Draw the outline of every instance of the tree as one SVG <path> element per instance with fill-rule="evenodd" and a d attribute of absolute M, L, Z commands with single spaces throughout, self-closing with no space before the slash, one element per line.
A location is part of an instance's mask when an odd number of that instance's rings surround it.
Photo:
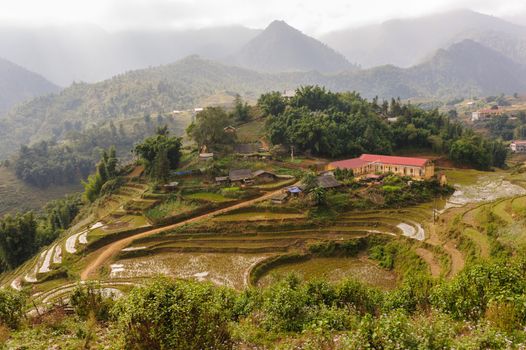
<path fill-rule="evenodd" d="M 181 155 L 181 138 L 177 137 L 171 137 L 167 128 L 165 127 L 159 127 L 156 135 L 147 138 L 141 143 L 136 145 L 133 152 L 140 157 L 144 164 L 146 172 L 153 178 L 160 181 L 168 179 L 169 171 L 178 167 Z"/>
<path fill-rule="evenodd" d="M 257 103 L 258 105 L 265 115 L 270 116 L 277 116 L 284 112 L 286 105 L 285 101 L 279 92 L 269 92 L 271 93 L 262 94 L 259 98 Z"/>
<path fill-rule="evenodd" d="M 248 121 L 250 116 L 249 111 L 249 107 L 247 103 L 242 100 L 239 94 L 236 94 L 235 100 L 234 103 L 234 109 L 232 113 L 233 117 L 234 120 L 238 122 L 244 122 Z"/>
<path fill-rule="evenodd" d="M 235 139 L 235 135 L 232 133 L 225 132 L 224 128 L 232 124 L 232 118 L 227 114 L 223 108 L 217 107 L 206 107 L 202 112 L 197 113 L 195 122 L 190 125 L 187 129 L 187 133 L 197 144 L 199 148 L 205 145 L 208 149 L 213 149 L 219 145 L 228 145 L 234 143 Z"/>
<path fill-rule="evenodd" d="M 326 202 L 326 191 L 324 188 L 320 187 L 316 187 L 312 189 L 310 194 L 316 206 L 324 205 Z"/>

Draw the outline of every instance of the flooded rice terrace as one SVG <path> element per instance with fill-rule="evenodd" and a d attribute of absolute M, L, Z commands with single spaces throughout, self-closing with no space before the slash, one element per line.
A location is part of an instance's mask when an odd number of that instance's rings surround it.
<path fill-rule="evenodd" d="M 258 286 L 267 286 L 276 279 L 291 273 L 294 273 L 306 280 L 310 280 L 320 278 L 334 283 L 346 278 L 351 278 L 356 279 L 364 283 L 384 289 L 390 289 L 396 287 L 396 275 L 391 271 L 386 270 L 380 267 L 374 262 L 370 260 L 365 256 L 351 258 L 333 257 L 321 258 L 312 258 L 306 261 L 287 264 L 282 265 L 273 269 L 262 276 L 258 282 Z"/>
<path fill-rule="evenodd" d="M 152 277 L 158 275 L 166 275 L 186 279 L 194 279 L 200 281 L 209 281 L 218 285 L 222 285 L 237 289 L 244 289 L 248 280 L 248 274 L 251 267 L 255 264 L 269 256 L 264 254 L 255 254 L 187 253 L 164 253 L 147 258 L 136 258 L 121 260 L 114 263 L 111 267 L 110 278 L 137 278 Z"/>
<path fill-rule="evenodd" d="M 446 173 L 449 179 L 449 183 L 455 187 L 455 192 L 445 201 L 443 210 L 455 207 L 460 207 L 467 204 L 481 202 L 492 201 L 503 198 L 526 194 L 526 189 L 507 180 L 507 174 L 503 173 L 486 173 L 468 170 L 462 171 L 454 171 Z"/>

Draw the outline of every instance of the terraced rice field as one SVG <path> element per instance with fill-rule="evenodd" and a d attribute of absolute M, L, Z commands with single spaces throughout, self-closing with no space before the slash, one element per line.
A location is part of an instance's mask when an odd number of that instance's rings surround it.
<path fill-rule="evenodd" d="M 141 239 L 122 251 L 119 258 L 112 266 L 111 278 L 142 278 L 158 273 L 187 278 L 202 278 L 221 284 L 226 284 L 238 288 L 245 285 L 251 267 L 261 259 L 278 254 L 302 252 L 311 244 L 326 241 L 342 241 L 370 235 L 385 235 L 393 237 L 404 235 L 414 239 L 422 239 L 426 234 L 420 222 L 428 222 L 432 217 L 432 206 L 428 204 L 406 209 L 377 211 L 353 211 L 341 215 L 330 224 L 314 225 L 308 222 L 303 213 L 275 212 L 256 207 L 246 211 L 217 216 L 213 223 L 207 222 L 186 227 L 171 233 Z M 366 259 L 329 258 L 319 265 L 316 261 L 304 263 L 306 267 L 320 265 L 320 271 L 313 276 L 320 276 L 334 270 L 331 279 L 338 280 L 346 277 L 367 278 L 371 284 L 386 288 L 393 285 L 394 278 L 391 272 L 382 269 Z M 193 265 L 187 261 L 193 256 L 199 257 L 199 264 Z M 246 256 L 259 257 L 247 260 Z M 220 278 L 221 273 L 226 277 Z"/>
<path fill-rule="evenodd" d="M 371 261 L 364 256 L 359 258 L 313 258 L 306 261 L 282 265 L 263 275 L 258 282 L 258 286 L 266 286 L 276 279 L 291 273 L 297 274 L 305 280 L 311 280 L 321 278 L 332 282 L 336 282 L 346 278 L 353 278 L 368 284 L 385 289 L 395 288 L 397 279 L 395 274 L 378 266 L 375 262 Z"/>
<path fill-rule="evenodd" d="M 211 253 L 165 253 L 161 254 L 157 254 L 147 259 L 138 258 L 119 260 L 111 265 L 110 278 L 116 280 L 122 278 L 144 278 L 159 275 L 163 275 L 172 276 L 178 278 L 193 279 L 212 282 L 219 285 L 223 285 L 238 289 L 242 289 L 246 287 L 247 275 L 250 267 L 256 263 L 270 256 L 272 254 L 233 254 Z"/>
<path fill-rule="evenodd" d="M 228 198 L 220 194 L 211 192 L 197 192 L 199 193 L 195 193 L 188 195 L 186 195 L 185 198 L 192 199 L 202 200 L 211 202 L 216 203 L 220 203 L 232 201 L 234 199 Z"/>

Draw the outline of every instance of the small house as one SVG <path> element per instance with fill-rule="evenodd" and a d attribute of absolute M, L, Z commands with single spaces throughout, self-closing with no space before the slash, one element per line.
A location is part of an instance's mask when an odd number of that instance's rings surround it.
<path fill-rule="evenodd" d="M 526 151 L 526 140 L 516 140 L 511 142 L 510 147 L 511 151 L 515 153 L 525 153 Z"/>
<path fill-rule="evenodd" d="M 291 187 L 287 187 L 286 192 L 287 192 L 294 196 L 299 196 L 303 192 L 301 188 L 297 186 L 289 186 Z"/>
<path fill-rule="evenodd" d="M 215 180 L 216 184 L 221 185 L 227 184 L 229 181 L 229 177 L 227 176 L 221 176 L 219 177 L 215 177 Z"/>
<path fill-rule="evenodd" d="M 253 174 L 251 170 L 249 169 L 239 169 L 235 170 L 230 170 L 228 178 L 232 182 L 245 183 L 249 183 L 253 181 Z"/>
<path fill-rule="evenodd" d="M 172 191 L 176 190 L 179 184 L 179 182 L 170 182 L 170 183 L 163 185 L 163 189 L 168 192 L 172 192 Z"/>
<path fill-rule="evenodd" d="M 262 183 L 267 183 L 275 181 L 277 179 L 277 175 L 271 172 L 264 170 L 258 170 L 253 173 L 253 177 L 257 182 Z"/>
<path fill-rule="evenodd" d="M 317 182 L 318 186 L 325 189 L 329 189 L 336 188 L 342 186 L 342 184 L 341 183 L 337 181 L 335 177 L 331 175 L 323 175 L 317 177 Z"/>
<path fill-rule="evenodd" d="M 283 192 L 283 193 L 278 194 L 274 196 L 271 198 L 271 202 L 274 204 L 281 204 L 285 203 L 288 197 L 288 193 L 287 192 Z"/>
<path fill-rule="evenodd" d="M 200 153 L 199 156 L 199 160 L 205 161 L 212 160 L 214 157 L 214 153 Z"/>

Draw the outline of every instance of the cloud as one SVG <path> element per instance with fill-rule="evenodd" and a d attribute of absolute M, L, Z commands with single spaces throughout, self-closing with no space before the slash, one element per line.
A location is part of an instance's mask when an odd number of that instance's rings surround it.
<path fill-rule="evenodd" d="M 45 0 L 2 0 L 0 7 L 0 19 L 26 24 L 86 22 L 96 24 L 109 30 L 121 30 L 135 28 L 197 28 L 214 26 L 243 25 L 255 28 L 262 28 L 275 19 L 282 19 L 294 26 L 310 34 L 318 35 L 332 30 L 380 22 L 393 18 L 411 17 L 460 8 L 466 8 L 498 16 L 510 16 L 526 12 L 526 2 L 522 0 L 432 0 L 322 0 Z"/>

